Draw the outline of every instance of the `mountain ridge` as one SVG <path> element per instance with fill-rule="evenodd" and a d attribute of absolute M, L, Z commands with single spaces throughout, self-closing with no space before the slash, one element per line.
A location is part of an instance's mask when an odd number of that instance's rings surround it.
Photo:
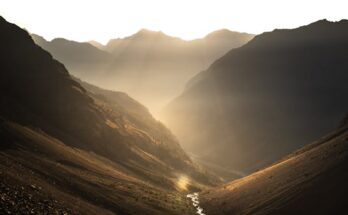
<path fill-rule="evenodd" d="M 151 112 L 155 113 L 172 98 L 179 94 L 183 88 L 186 81 L 193 75 L 204 69 L 214 60 L 219 57 L 232 48 L 239 47 L 254 36 L 250 34 L 227 31 L 217 32 L 219 35 L 211 35 L 204 38 L 190 41 L 186 41 L 179 38 L 169 36 L 161 32 L 146 30 L 141 30 L 136 33 L 125 38 L 111 39 L 106 46 L 102 46 L 102 50 L 98 49 L 92 51 L 83 49 L 84 43 L 74 43 L 66 41 L 57 47 L 54 39 L 52 42 L 36 40 L 36 43 L 52 53 L 56 58 L 64 63 L 74 76 L 93 84 L 107 89 L 126 92 L 150 108 Z"/>
<path fill-rule="evenodd" d="M 1 178 L 0 182 L 2 194 L 0 212 L 21 214 L 36 213 L 63 211 L 74 214 L 152 214 L 161 214 L 165 211 L 170 214 L 190 214 L 191 208 L 183 193 L 193 190 L 199 190 L 218 182 L 214 177 L 193 163 L 167 128 L 153 118 L 143 106 L 123 93 L 110 92 L 88 85 L 90 91 L 86 89 L 71 76 L 63 64 L 53 58 L 52 55 L 34 43 L 31 36 L 24 30 L 0 18 L 1 36 L 0 64 L 1 68 L 0 77 L 0 142 Z M 18 192 L 6 192 L 14 189 Z"/>
<path fill-rule="evenodd" d="M 185 149 L 200 155 L 202 159 L 211 159 L 215 163 L 245 172 L 250 172 L 274 161 L 304 144 L 314 140 L 334 127 L 346 112 L 348 103 L 342 98 L 347 97 L 347 75 L 343 72 L 347 67 L 346 53 L 348 29 L 348 22 L 344 20 L 339 22 L 320 21 L 312 24 L 291 30 L 277 30 L 259 35 L 241 47 L 231 50 L 224 56 L 216 61 L 206 70 L 200 73 L 189 81 L 184 92 L 170 103 L 160 117 L 173 131 L 181 141 Z M 212 157 L 210 150 L 214 150 L 219 156 Z M 203 135 L 199 136 L 191 135 L 198 132 Z M 277 145 L 278 141 L 282 146 Z"/>

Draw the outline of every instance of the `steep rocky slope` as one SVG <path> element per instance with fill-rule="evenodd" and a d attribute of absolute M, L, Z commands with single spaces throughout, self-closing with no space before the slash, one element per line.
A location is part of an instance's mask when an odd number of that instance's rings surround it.
<path fill-rule="evenodd" d="M 306 26 L 290 30 L 277 30 L 259 35 L 242 47 L 232 50 L 211 65 L 209 69 L 199 74 L 189 82 L 184 93 L 169 104 L 163 114 L 163 120 L 179 138 L 184 148 L 202 159 L 230 169 L 248 173 L 273 162 L 281 157 L 328 132 L 334 128 L 347 111 L 348 81 L 348 21 L 332 22 L 322 20 Z"/>
<path fill-rule="evenodd" d="M 51 55 L 35 44 L 27 32 L 0 18 L 1 67 L 0 78 L 0 132 L 1 186 L 6 192 L 2 194 L 1 206 L 12 213 L 30 214 L 32 209 L 35 214 L 44 211 L 79 214 L 167 214 L 178 214 L 187 213 L 191 210 L 182 193 L 206 187 L 214 183 L 214 178 L 210 177 L 192 162 L 169 131 L 161 124 L 155 121 L 142 105 L 120 92 L 106 98 L 95 91 L 89 93 L 77 82 L 71 78 L 64 65 L 53 59 Z"/>

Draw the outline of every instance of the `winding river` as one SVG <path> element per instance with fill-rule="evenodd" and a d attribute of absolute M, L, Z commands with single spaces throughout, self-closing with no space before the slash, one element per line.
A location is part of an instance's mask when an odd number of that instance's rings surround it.
<path fill-rule="evenodd" d="M 188 194 L 187 197 L 188 198 L 190 198 L 194 207 L 196 208 L 196 213 L 199 215 L 205 215 L 207 214 L 203 213 L 203 208 L 199 206 L 199 195 L 196 191 L 195 193 Z"/>

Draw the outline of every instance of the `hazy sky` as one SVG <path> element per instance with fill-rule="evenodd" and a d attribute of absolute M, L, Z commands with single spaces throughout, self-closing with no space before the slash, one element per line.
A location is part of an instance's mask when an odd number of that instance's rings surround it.
<path fill-rule="evenodd" d="M 153 30 L 160 30 L 169 35 L 176 36 L 186 39 L 192 39 L 202 37 L 212 31 L 223 28 L 238 31 L 254 33 L 259 33 L 277 28 L 291 28 L 307 24 L 316 20 L 326 18 L 333 21 L 344 18 L 348 19 L 348 0 L 240 0 L 236 1 L 230 0 L 112 0 L 0 0 L 0 15 L 9 21 L 27 29 L 31 32 L 39 34 L 48 39 L 56 37 L 63 37 L 79 41 L 95 40 L 105 43 L 111 38 L 124 37 L 132 34 L 142 28 Z"/>

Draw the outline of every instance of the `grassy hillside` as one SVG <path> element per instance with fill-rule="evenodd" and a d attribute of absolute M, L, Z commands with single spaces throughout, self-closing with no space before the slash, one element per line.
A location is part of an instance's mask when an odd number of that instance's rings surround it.
<path fill-rule="evenodd" d="M 268 214 L 285 214 L 346 214 L 347 212 L 345 197 L 348 191 L 348 152 L 348 124 L 345 124 L 333 132 L 317 141 L 302 148 L 289 155 L 278 162 L 254 173 L 246 177 L 233 181 L 225 185 L 205 191 L 201 195 L 201 199 L 202 205 L 206 213 L 211 215 L 220 214 Z"/>
<path fill-rule="evenodd" d="M 190 214 L 190 204 L 183 194 L 154 186 L 139 179 L 138 175 L 123 166 L 95 153 L 68 146 L 62 142 L 50 136 L 37 128 L 27 127 L 11 122 L 1 120 L 0 138 L 2 142 L 0 155 L 1 189 L 1 213 L 5 214 L 9 211 L 14 214 L 28 214 L 32 211 L 36 214 L 40 213 L 57 212 L 71 214 Z"/>

